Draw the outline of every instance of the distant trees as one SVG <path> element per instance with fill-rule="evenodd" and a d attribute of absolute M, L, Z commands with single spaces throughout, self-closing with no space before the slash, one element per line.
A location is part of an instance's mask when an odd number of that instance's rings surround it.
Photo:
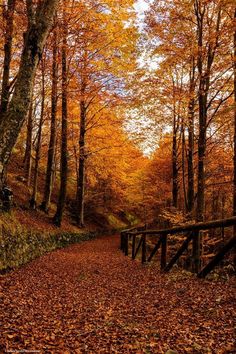
<path fill-rule="evenodd" d="M 133 20 L 135 16 L 131 9 L 133 1 L 121 1 L 117 4 L 110 1 L 84 2 L 65 0 L 58 8 L 56 2 L 45 1 L 39 2 L 27 1 L 20 29 L 24 32 L 24 26 L 28 26 L 24 36 L 23 51 L 20 70 L 14 83 L 15 87 L 11 95 L 6 114 L 11 115 L 11 119 L 4 117 L 5 124 L 0 134 L 0 144 L 2 135 L 2 170 L 7 165 L 12 150 L 23 126 L 18 145 L 24 152 L 24 174 L 29 190 L 31 207 L 40 209 L 49 213 L 51 200 L 57 201 L 57 209 L 52 221 L 60 227 L 67 199 L 74 199 L 76 207 L 75 217 L 79 226 L 84 227 L 85 198 L 88 193 L 91 160 L 96 157 L 98 161 L 102 151 L 111 151 L 110 137 L 104 132 L 113 125 L 118 133 L 119 144 L 114 141 L 114 145 L 121 148 L 127 138 L 119 136 L 124 114 L 117 114 L 118 106 L 123 104 L 128 73 L 135 68 L 135 55 L 130 56 L 129 52 L 134 52 L 136 37 L 136 31 Z M 13 17 L 15 2 L 10 0 L 7 9 L 9 15 L 6 19 L 6 41 L 10 42 L 5 46 L 8 63 L 8 77 L 8 82 L 5 86 L 9 88 L 9 66 L 11 62 L 11 51 L 7 49 L 16 38 Z M 43 60 L 40 66 L 41 72 L 36 68 L 43 55 Z M 48 33 L 52 27 L 46 47 L 44 46 Z M 20 107 L 16 120 L 15 107 Z M 23 124 L 27 115 L 27 125 Z M 21 53 L 19 47 L 16 57 Z M 15 62 L 11 64 L 15 71 Z M 47 70 L 51 66 L 51 73 Z M 4 80 L 2 94 L 4 94 Z"/>
<path fill-rule="evenodd" d="M 233 111 L 226 108 L 232 105 L 233 90 L 232 41 L 234 29 L 232 14 L 235 8 L 231 2 L 195 0 L 187 2 L 176 1 L 155 1 L 151 4 L 149 12 L 146 17 L 146 30 L 142 44 L 148 48 L 152 48 L 151 55 L 146 59 L 157 58 L 156 68 L 145 73 L 145 82 L 149 82 L 151 90 L 142 93 L 146 99 L 148 108 L 153 107 L 152 112 L 156 109 L 156 115 L 163 117 L 158 121 L 161 126 L 168 126 L 172 131 L 172 205 L 188 213 L 189 218 L 194 216 L 199 221 L 204 219 L 209 213 L 209 201 L 204 199 L 209 196 L 208 185 L 211 178 L 209 164 L 213 149 L 223 147 L 221 138 L 225 139 L 228 150 L 232 157 L 228 141 L 232 139 L 232 130 L 227 130 Z M 170 81 L 174 82 L 171 90 Z"/>
<path fill-rule="evenodd" d="M 143 32 L 137 47 L 138 36 L 132 0 L 83 2 L 66 0 L 58 6 L 58 0 L 26 1 L 23 17 L 18 15 L 18 3 L 13 0 L 9 0 L 1 9 L 4 26 L 0 28 L 3 35 L 1 60 L 3 64 L 1 74 L 0 126 L 0 172 L 4 183 L 4 172 L 16 141 L 24 153 L 23 172 L 28 186 L 32 208 L 40 207 L 44 212 L 49 213 L 51 201 L 57 204 L 53 219 L 54 224 L 61 225 L 66 202 L 72 208 L 77 225 L 83 227 L 91 204 L 95 203 L 105 209 L 115 203 L 119 211 L 124 201 L 132 210 L 134 204 L 145 209 L 146 219 L 156 218 L 162 206 L 180 210 L 189 219 L 203 220 L 208 217 L 228 214 L 232 196 L 228 187 L 234 178 L 234 214 L 236 209 L 236 172 L 233 178 L 233 148 L 236 144 L 232 125 L 235 121 L 235 54 L 235 7 L 228 1 L 211 1 L 193 0 L 185 2 L 179 0 L 153 1 L 147 14 Z M 150 153 L 150 147 L 142 137 L 142 125 L 151 144 L 156 146 L 156 152 L 148 158 L 140 154 L 134 145 L 139 145 Z M 229 202 L 223 198 L 219 190 L 222 183 Z M 22 33 L 25 41 L 14 47 Z M 126 137 L 135 138 L 135 142 L 128 142 Z M 218 161 L 216 156 L 221 156 L 223 161 Z"/>
<path fill-rule="evenodd" d="M 103 117 L 107 114 L 106 110 L 110 109 L 114 109 L 114 103 L 121 104 L 123 98 L 121 92 L 125 88 L 126 82 L 126 73 L 123 71 L 125 66 L 128 72 L 134 65 L 134 58 L 129 59 L 126 63 L 122 62 L 127 55 L 128 51 L 132 49 L 135 43 L 134 28 L 131 22 L 127 28 L 124 21 L 128 13 L 130 4 L 121 2 L 118 4 L 108 2 L 95 8 L 85 4 L 81 7 L 85 14 L 81 19 L 79 28 L 75 27 L 75 39 L 79 45 L 76 49 L 76 59 L 73 65 L 76 71 L 73 81 L 73 85 L 77 91 L 76 98 L 78 100 L 79 116 L 78 144 L 74 145 L 77 169 L 76 209 L 77 208 L 76 216 L 77 224 L 82 228 L 84 224 L 86 183 L 89 166 L 87 161 L 90 156 L 96 153 L 96 151 L 90 151 L 90 141 L 96 133 L 96 129 L 102 126 L 106 130 L 106 124 Z M 114 118 L 115 114 L 109 113 Z M 117 11 L 117 5 L 119 8 L 119 14 Z M 105 144 L 110 145 L 108 140 Z M 120 31 L 121 35 L 116 35 Z"/>

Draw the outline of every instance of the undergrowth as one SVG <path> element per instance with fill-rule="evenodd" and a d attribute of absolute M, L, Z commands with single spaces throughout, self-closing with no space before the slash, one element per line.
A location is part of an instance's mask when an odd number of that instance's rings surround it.
<path fill-rule="evenodd" d="M 52 233 L 53 232 L 30 230 L 20 224 L 14 217 L 14 215 L 6 214 L 2 214 L 0 217 L 0 272 L 4 272 L 18 267 L 50 251 L 61 248 L 71 244 L 77 243 L 95 238 L 99 233 L 94 232 L 80 232 L 82 233 L 60 231 Z"/>

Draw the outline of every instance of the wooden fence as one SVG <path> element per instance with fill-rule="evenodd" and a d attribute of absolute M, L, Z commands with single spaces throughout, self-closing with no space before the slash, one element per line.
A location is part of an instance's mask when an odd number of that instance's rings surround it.
<path fill-rule="evenodd" d="M 183 226 L 174 227 L 169 229 L 155 230 L 146 230 L 143 227 L 126 230 L 121 232 L 121 240 L 120 247 L 127 257 L 130 252 L 129 247 L 130 241 L 131 239 L 131 253 L 132 259 L 135 259 L 141 248 L 141 255 L 142 263 L 150 262 L 159 250 L 161 249 L 160 263 L 161 269 L 166 272 L 170 270 L 180 257 L 188 248 L 192 241 L 192 253 L 191 257 L 192 271 L 198 275 L 198 277 L 205 277 L 223 258 L 226 254 L 236 246 L 236 236 L 235 232 L 236 226 L 236 217 L 232 217 L 227 219 L 217 220 L 203 223 L 187 224 Z M 233 227 L 233 236 L 224 245 L 216 255 L 212 258 L 210 262 L 201 269 L 200 243 L 204 242 L 201 238 L 201 231 L 221 228 L 224 234 L 224 228 L 235 226 Z M 167 262 L 168 238 L 171 235 L 183 234 L 183 242 L 173 257 Z M 154 247 L 149 255 L 147 251 L 147 237 L 153 238 L 158 236 L 158 240 Z"/>

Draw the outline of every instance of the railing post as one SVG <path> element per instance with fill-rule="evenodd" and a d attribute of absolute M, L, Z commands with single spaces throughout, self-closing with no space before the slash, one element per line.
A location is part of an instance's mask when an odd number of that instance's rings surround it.
<path fill-rule="evenodd" d="M 167 235 L 163 235 L 162 237 L 162 241 L 161 256 L 161 267 L 162 271 L 166 266 L 167 258 Z"/>
<path fill-rule="evenodd" d="M 199 231 L 197 230 L 195 231 L 193 231 L 193 236 L 192 253 L 192 272 L 195 273 L 199 273 L 200 268 L 200 264 L 201 242 L 201 235 Z"/>
<path fill-rule="evenodd" d="M 146 234 L 143 234 L 142 237 L 142 263 L 145 263 L 146 261 Z"/>
<path fill-rule="evenodd" d="M 125 233 L 125 242 L 124 240 L 125 246 L 125 255 L 128 256 L 129 250 L 129 234 L 127 233 Z"/>
<path fill-rule="evenodd" d="M 135 259 L 135 255 L 136 241 L 136 235 L 133 235 L 132 242 L 132 259 L 134 260 Z"/>
<path fill-rule="evenodd" d="M 124 237 L 124 232 L 121 232 L 120 235 L 120 247 L 121 251 L 124 251 L 123 241 Z"/>
<path fill-rule="evenodd" d="M 234 235 L 222 248 L 213 258 L 198 274 L 199 279 L 200 278 L 204 278 L 214 267 L 218 265 L 225 255 L 225 254 L 235 247 L 236 249 L 236 235 Z"/>
<path fill-rule="evenodd" d="M 125 251 L 125 241 L 126 233 L 124 233 L 126 232 L 122 233 L 122 250 L 124 254 Z"/>
<path fill-rule="evenodd" d="M 225 229 L 223 226 L 221 229 L 221 235 L 223 242 L 225 239 Z"/>

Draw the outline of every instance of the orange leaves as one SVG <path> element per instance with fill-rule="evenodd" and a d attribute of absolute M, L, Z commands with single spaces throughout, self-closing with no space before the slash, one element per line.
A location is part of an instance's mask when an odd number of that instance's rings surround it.
<path fill-rule="evenodd" d="M 1 352 L 13 350 L 33 350 L 42 352 L 79 353 L 89 352 L 120 353 L 134 352 L 139 353 L 179 353 L 209 353 L 231 354 L 234 350 L 234 320 L 232 316 L 235 285 L 233 279 L 226 283 L 197 280 L 186 273 L 175 271 L 167 275 L 160 273 L 155 264 L 150 267 L 145 267 L 125 257 L 118 249 L 119 239 L 115 235 L 88 242 L 48 254 L 19 270 L 0 278 L 0 284 L 3 295 L 0 304 L 0 315 L 1 327 L 0 348 Z M 77 279 L 80 274 L 87 274 L 83 279 Z"/>

